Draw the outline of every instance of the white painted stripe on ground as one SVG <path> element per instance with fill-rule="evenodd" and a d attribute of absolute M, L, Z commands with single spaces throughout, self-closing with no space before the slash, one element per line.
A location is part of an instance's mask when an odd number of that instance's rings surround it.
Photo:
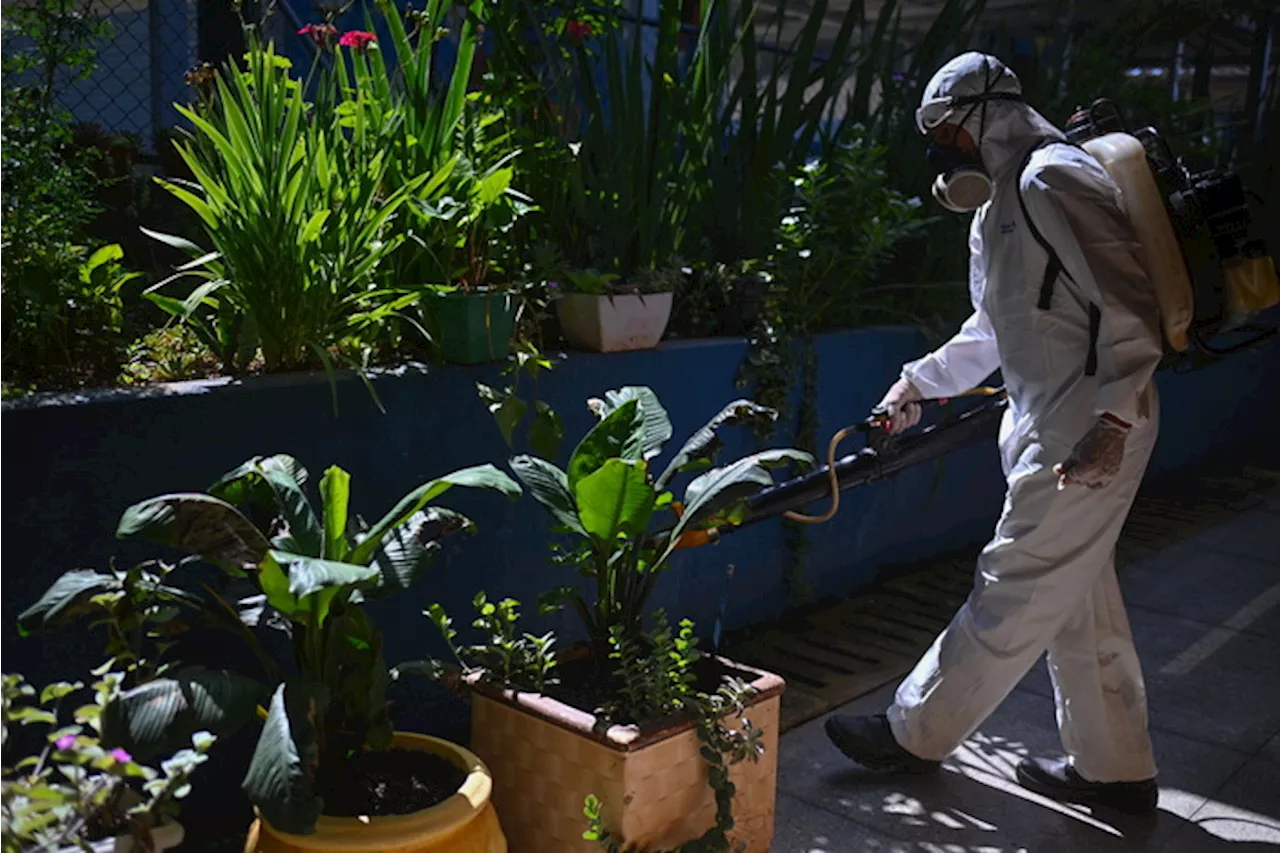
<path fill-rule="evenodd" d="M 1179 676 L 1187 674 L 1218 651 L 1241 631 L 1245 630 L 1270 609 L 1280 603 L 1280 584 L 1277 584 L 1256 597 L 1227 620 L 1220 626 L 1214 628 L 1161 669 L 1161 674 Z"/>

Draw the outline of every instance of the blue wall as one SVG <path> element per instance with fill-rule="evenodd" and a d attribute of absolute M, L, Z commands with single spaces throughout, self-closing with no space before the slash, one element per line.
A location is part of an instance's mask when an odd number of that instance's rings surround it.
<path fill-rule="evenodd" d="M 405 492 L 435 475 L 473 464 L 505 461 L 507 449 L 475 393 L 475 381 L 497 382 L 494 367 L 417 370 L 375 382 L 388 413 L 379 413 L 359 381 L 340 381 L 340 413 L 335 416 L 324 377 L 269 377 L 238 383 L 194 383 L 165 391 L 119 392 L 54 405 L 6 404 L 3 416 L 3 601 L 5 670 L 20 669 L 34 679 L 78 675 L 100 655 L 83 637 L 57 635 L 18 639 L 13 619 L 63 570 L 155 556 L 146 546 L 112 539 L 119 514 L 131 502 L 168 491 L 199 490 L 251 455 L 287 452 L 299 458 L 317 480 L 326 465 L 339 464 L 353 475 L 353 509 L 372 520 Z M 875 578 L 878 568 L 984 540 L 1001 506 L 1002 484 L 994 445 L 981 445 L 844 496 L 838 518 L 813 530 L 805 578 L 818 596 L 849 593 Z M 513 504 L 497 496 L 455 490 L 441 503 L 469 514 L 480 527 L 475 537 L 455 537 L 423 584 L 398 599 L 378 604 L 391 662 L 439 650 L 437 636 L 420 612 L 436 600 L 463 617 L 476 590 L 513 596 L 531 607 L 540 591 L 576 578 L 548 561 L 543 513 L 529 496 Z M 675 431 L 672 450 L 726 402 L 746 394 L 732 385 L 746 345 L 738 339 L 666 343 L 655 351 L 606 355 L 573 354 L 543 380 L 542 393 L 567 422 L 566 453 L 592 422 L 584 399 L 627 384 L 649 384 L 668 408 Z M 1280 426 L 1274 391 L 1280 372 L 1280 346 L 1273 344 L 1190 376 L 1162 375 L 1163 431 L 1151 474 L 1165 474 Z M 719 546 L 678 553 L 653 602 L 710 630 L 724 587 L 726 565 L 735 565 L 725 625 L 728 629 L 772 617 L 786 610 L 788 553 L 780 523 L 768 522 L 726 538 Z M 819 407 L 822 437 L 865 415 L 904 362 L 925 349 L 918 332 L 895 328 L 832 333 L 819 339 Z M 574 636 L 577 627 L 567 614 L 542 620 L 530 612 L 531 622 Z M 726 456 L 753 450 L 754 438 L 739 433 L 726 449 Z"/>

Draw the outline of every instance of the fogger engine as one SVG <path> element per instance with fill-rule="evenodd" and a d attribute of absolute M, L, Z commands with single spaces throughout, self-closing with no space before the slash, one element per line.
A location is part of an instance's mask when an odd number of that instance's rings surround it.
<path fill-rule="evenodd" d="M 1193 350 L 1205 355 L 1220 356 L 1257 343 L 1276 330 L 1248 326 L 1256 315 L 1280 302 L 1280 280 L 1267 243 L 1268 216 L 1261 199 L 1247 189 L 1236 172 L 1212 168 L 1194 172 L 1155 128 L 1147 126 L 1128 134 L 1114 104 L 1108 99 L 1097 99 L 1090 108 L 1077 110 L 1066 125 L 1067 140 L 1082 147 L 1099 161 L 1123 191 L 1128 213 L 1147 255 L 1148 268 L 1160 302 L 1167 349 L 1176 355 Z M 1255 334 L 1224 347 L 1221 336 L 1245 330 Z"/>

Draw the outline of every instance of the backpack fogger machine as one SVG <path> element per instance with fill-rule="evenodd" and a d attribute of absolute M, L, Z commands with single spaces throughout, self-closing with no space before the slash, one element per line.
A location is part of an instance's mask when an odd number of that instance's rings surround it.
<path fill-rule="evenodd" d="M 1148 274 L 1158 298 L 1166 352 L 1165 367 L 1181 371 L 1200 367 L 1269 338 L 1276 328 L 1250 324 L 1258 314 L 1280 303 L 1280 282 L 1267 240 L 1276 241 L 1276 224 L 1257 195 L 1249 191 L 1235 172 L 1213 169 L 1195 171 L 1173 153 L 1166 139 L 1151 126 L 1128 133 L 1113 102 L 1104 98 L 1076 111 L 1066 125 L 1067 139 L 1093 156 L 1120 188 L 1126 212 L 1145 251 Z"/>
<path fill-rule="evenodd" d="M 1269 227 L 1262 203 L 1233 172 L 1214 169 L 1194 171 L 1174 155 L 1166 140 L 1151 126 L 1128 134 L 1112 101 L 1100 98 L 1088 108 L 1078 109 L 1066 126 L 1067 141 L 1084 149 L 1103 166 L 1122 191 L 1127 214 L 1144 249 L 1148 273 L 1157 296 L 1166 355 L 1160 369 L 1182 372 L 1205 366 L 1268 339 L 1277 329 L 1251 323 L 1260 313 L 1280 303 L 1280 280 L 1268 245 Z M 837 514 L 841 492 L 894 476 L 904 470 L 976 444 L 994 440 L 1008 402 L 1003 388 L 981 387 L 960 396 L 979 399 L 976 406 L 917 433 L 891 438 L 879 433 L 887 420 L 885 412 L 873 411 L 867 419 L 837 432 L 829 442 L 826 463 L 810 473 L 763 490 L 748 499 L 746 513 L 735 523 L 683 531 L 677 549 L 712 543 L 731 531 L 780 515 L 804 523 L 823 523 Z M 867 447 L 837 460 L 836 453 L 841 441 L 855 433 L 868 434 Z M 798 510 L 829 496 L 829 508 L 821 515 L 803 515 Z M 923 400 L 920 406 L 936 406 L 949 400 Z"/>

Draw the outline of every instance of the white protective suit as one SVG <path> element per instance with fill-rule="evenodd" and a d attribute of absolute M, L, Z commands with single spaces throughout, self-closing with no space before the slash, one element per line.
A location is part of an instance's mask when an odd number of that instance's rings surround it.
<path fill-rule="evenodd" d="M 959 108 L 953 116 L 979 143 L 982 160 L 995 185 L 993 198 L 974 213 L 969 237 L 972 314 L 951 341 L 901 371 L 925 397 L 946 397 L 971 389 L 1000 368 L 1011 401 L 998 437 L 1008 492 L 994 536 L 979 557 L 973 594 L 899 688 L 888 715 L 897 742 L 923 759 L 942 760 L 973 732 L 1047 650 L 1062 741 L 1078 772 L 1094 782 L 1149 780 L 1155 776 L 1143 681 L 1114 569 L 1114 547 L 1157 437 L 1158 405 L 1152 375 L 1163 353 L 1157 303 L 1144 269 L 1143 250 L 1123 212 L 1119 189 L 1089 154 L 1064 142 L 1039 148 L 1020 172 L 1024 157 L 1044 139 L 1065 140 L 1064 135 L 1024 102 L 993 99 L 971 111 Z M 1128 434 L 1121 470 L 1108 486 L 1096 490 L 1073 484 L 1060 491 L 1054 470 L 1105 411 L 1135 426 Z M 992 57 L 968 52 L 945 65 L 927 86 L 923 102 L 990 91 L 1021 93 L 1016 75 Z M 1031 235 L 1016 194 L 1020 180 L 1027 211 L 1066 269 L 1054 282 L 1050 307 L 1038 307 L 1048 255 Z M 1091 303 L 1098 307 L 1095 375 L 1087 375 Z"/>

